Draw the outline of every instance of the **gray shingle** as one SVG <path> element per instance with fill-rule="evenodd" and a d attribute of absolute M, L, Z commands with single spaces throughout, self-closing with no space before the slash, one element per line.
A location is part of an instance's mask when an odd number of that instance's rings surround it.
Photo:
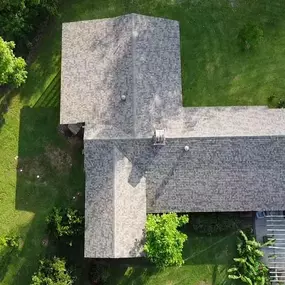
<path fill-rule="evenodd" d="M 117 148 L 115 143 L 111 141 L 102 141 L 96 140 L 94 141 L 84 140 L 85 158 L 86 185 L 85 198 L 85 217 L 86 221 L 85 236 L 85 257 L 102 258 L 133 257 L 140 256 L 142 252 L 142 246 L 143 234 L 146 217 L 146 193 L 145 178 L 143 177 L 138 181 L 132 181 L 132 177 L 134 170 L 130 162 Z"/>
<path fill-rule="evenodd" d="M 237 137 L 233 138 L 169 139 L 167 145 L 159 151 L 159 157 L 166 160 L 168 164 L 159 163 L 147 166 L 148 171 L 146 175 L 147 193 L 154 197 L 154 201 L 147 200 L 148 212 L 190 212 L 239 211 L 279 210 L 285 208 L 285 178 L 283 170 L 285 166 L 285 137 Z M 187 153 L 183 149 L 186 144 L 190 147 Z"/>
<path fill-rule="evenodd" d="M 63 24 L 62 39 L 62 74 L 61 97 L 61 110 L 60 123 L 66 123 L 91 122 L 100 125 L 110 125 L 118 128 L 123 133 L 132 134 L 133 130 L 133 106 L 132 99 L 129 99 L 124 102 L 120 99 L 122 95 L 132 96 L 132 80 L 133 76 L 132 67 L 132 16 L 128 15 L 111 19 L 86 21 Z"/>
<path fill-rule="evenodd" d="M 60 122 L 66 124 L 85 122 L 84 143 L 86 182 L 85 205 L 85 257 L 111 258 L 140 256 L 142 252 L 143 232 L 147 212 L 168 212 L 281 210 L 285 208 L 285 179 L 283 172 L 285 161 L 285 110 L 273 110 L 266 107 L 224 107 L 182 108 L 179 27 L 178 22 L 159 18 L 131 14 L 111 19 L 95 20 L 63 24 L 61 105 Z M 154 146 L 151 139 L 154 129 L 161 129 L 165 130 L 166 146 Z M 188 153 L 183 149 L 186 145 L 190 147 Z M 125 95 L 125 101 L 120 100 Z"/>
<path fill-rule="evenodd" d="M 117 140 L 113 141 L 115 147 L 119 152 L 121 157 L 120 162 L 124 159 L 125 163 L 116 163 L 115 172 L 120 173 L 119 178 L 114 181 L 115 187 L 122 188 L 139 185 L 146 187 L 147 203 L 147 212 L 181 212 L 242 211 L 279 210 L 285 208 L 285 178 L 283 169 L 285 168 L 285 137 L 280 136 L 260 137 L 225 137 L 203 138 L 187 138 L 167 139 L 165 146 L 153 146 L 151 139 L 137 139 Z M 185 145 L 189 146 L 189 152 L 184 150 Z M 146 180 L 141 184 L 141 180 Z"/>
<path fill-rule="evenodd" d="M 60 120 L 61 124 L 82 122 L 93 124 L 93 128 L 89 128 L 90 135 L 86 134 L 86 138 L 93 137 L 97 139 L 136 137 L 148 136 L 153 132 L 153 128 L 160 126 L 164 116 L 177 112 L 181 112 L 182 102 L 181 86 L 179 26 L 178 22 L 165 19 L 131 14 L 111 19 L 86 21 L 63 24 L 62 41 L 62 74 L 61 97 L 61 111 Z M 125 96 L 126 100 L 122 101 L 120 96 Z"/>
<path fill-rule="evenodd" d="M 132 177 L 134 172 L 136 172 L 132 164 L 116 146 L 115 149 L 115 172 L 114 170 L 115 178 L 114 184 L 115 188 L 114 190 L 115 214 L 115 250 L 114 257 L 134 257 L 142 255 L 142 241 L 144 237 L 144 230 L 146 219 L 146 191 L 145 178 L 143 177 L 137 181 L 133 181 Z"/>
<path fill-rule="evenodd" d="M 114 207 L 114 148 L 112 143 L 104 142 L 84 141 L 85 163 L 86 182 L 85 187 L 85 257 L 114 257 L 114 218 L 115 214 Z"/>

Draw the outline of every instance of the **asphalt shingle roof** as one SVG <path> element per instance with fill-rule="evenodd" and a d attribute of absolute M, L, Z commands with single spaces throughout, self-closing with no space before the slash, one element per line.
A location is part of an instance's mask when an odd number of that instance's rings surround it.
<path fill-rule="evenodd" d="M 281 109 L 269 109 L 263 106 L 257 107 L 223 107 L 183 108 L 182 103 L 179 28 L 178 22 L 159 18 L 131 14 L 116 18 L 68 23 L 63 23 L 61 105 L 60 122 L 66 124 L 85 122 L 84 143 L 86 183 L 85 192 L 85 257 L 113 258 L 141 256 L 146 213 L 170 212 L 279 210 L 285 208 L 285 179 L 283 173 L 285 157 L 285 112 Z M 162 146 L 154 146 L 152 139 L 154 129 L 161 129 L 165 130 L 166 144 Z M 189 146 L 189 151 L 185 151 L 184 146 Z"/>
<path fill-rule="evenodd" d="M 62 74 L 61 97 L 61 111 L 60 120 L 61 124 L 84 122 L 93 124 L 92 131 L 96 139 L 138 137 L 145 137 L 152 133 L 154 127 L 160 127 L 163 117 L 178 115 L 181 111 L 182 101 L 181 88 L 179 22 L 160 18 L 149 17 L 135 14 L 131 14 L 115 18 L 68 23 L 63 23 L 62 40 Z M 120 100 L 125 95 L 125 101 Z"/>

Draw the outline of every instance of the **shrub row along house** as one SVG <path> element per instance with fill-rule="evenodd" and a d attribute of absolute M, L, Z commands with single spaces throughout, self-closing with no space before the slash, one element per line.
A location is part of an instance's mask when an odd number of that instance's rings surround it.
<path fill-rule="evenodd" d="M 146 217 L 147 213 L 281 210 L 285 208 L 285 114 L 284 110 L 264 107 L 219 107 L 187 108 L 182 106 L 182 98 L 179 23 L 176 21 L 133 14 L 113 18 L 67 23 L 63 23 L 62 40 L 62 71 L 60 124 L 68 124 L 71 128 L 78 124 L 84 124 L 84 148 L 86 181 L 85 208 L 85 258 L 123 258 L 141 256 Z"/>

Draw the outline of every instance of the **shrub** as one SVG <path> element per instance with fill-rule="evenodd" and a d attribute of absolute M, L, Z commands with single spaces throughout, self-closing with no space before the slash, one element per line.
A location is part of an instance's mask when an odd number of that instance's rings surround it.
<path fill-rule="evenodd" d="M 235 264 L 233 267 L 228 270 L 228 278 L 234 280 L 239 280 L 246 284 L 253 285 L 261 285 L 270 284 L 269 279 L 269 271 L 267 267 L 261 262 L 261 258 L 264 254 L 261 248 L 268 245 L 272 245 L 274 242 L 274 240 L 270 240 L 263 244 L 257 242 L 254 237 L 249 237 L 242 231 L 240 231 L 240 237 L 238 241 L 237 246 L 238 257 L 234 258 Z"/>
<path fill-rule="evenodd" d="M 107 284 L 111 275 L 110 274 L 110 270 L 109 266 L 97 263 L 93 263 L 90 268 L 89 271 L 89 279 L 92 285 L 93 284 L 98 284 L 102 285 Z"/>
<path fill-rule="evenodd" d="M 242 29 L 240 31 L 238 35 L 238 39 L 242 50 L 248 50 L 255 49 L 259 44 L 262 40 L 264 35 L 263 30 L 257 25 L 249 23 L 249 24 L 244 25 Z"/>
<path fill-rule="evenodd" d="M 11 235 L 13 236 L 8 236 L 0 237 L 0 245 L 2 245 L 6 247 L 8 247 L 12 249 L 18 249 L 19 247 L 19 241 L 20 237 L 19 236 Z"/>
<path fill-rule="evenodd" d="M 38 271 L 33 275 L 31 285 L 69 285 L 73 284 L 73 280 L 66 268 L 66 263 L 64 259 L 59 259 L 61 258 L 54 257 L 53 259 L 49 259 L 41 260 L 40 263 Z"/>
<path fill-rule="evenodd" d="M 268 98 L 268 106 L 272 108 L 285 108 L 285 101 L 284 97 L 282 98 L 278 98 L 278 97 L 274 95 L 270 95 Z"/>
<path fill-rule="evenodd" d="M 191 215 L 191 223 L 195 232 L 205 235 L 209 235 L 221 233 L 226 232 L 231 232 L 236 230 L 240 228 L 241 224 L 241 221 L 237 213 L 196 213 Z"/>
<path fill-rule="evenodd" d="M 83 234 L 84 225 L 83 224 L 84 220 L 83 215 L 80 214 L 78 210 L 69 208 L 53 208 L 52 212 L 50 214 L 47 218 L 48 229 L 50 233 L 51 234 L 58 239 L 61 237 L 70 237 L 79 236 Z"/>
<path fill-rule="evenodd" d="M 279 108 L 285 108 L 285 99 L 279 99 L 277 104 L 276 107 Z"/>
<path fill-rule="evenodd" d="M 27 77 L 26 64 L 23 58 L 19 57 L 16 57 L 13 52 L 13 50 L 15 47 L 15 43 L 11 41 L 12 42 L 8 42 L 4 41 L 0 36 L 0 85 L 11 84 L 15 86 L 16 87 L 18 87 L 25 82 Z"/>
<path fill-rule="evenodd" d="M 169 213 L 160 215 L 150 214 L 147 216 L 146 229 L 146 241 L 144 249 L 148 258 L 158 267 L 162 268 L 167 266 L 176 265 L 181 265 L 185 262 L 182 257 L 183 245 L 187 239 L 187 235 L 179 231 L 177 228 L 182 226 L 187 223 L 189 219 L 187 215 L 177 216 L 177 213 Z"/>

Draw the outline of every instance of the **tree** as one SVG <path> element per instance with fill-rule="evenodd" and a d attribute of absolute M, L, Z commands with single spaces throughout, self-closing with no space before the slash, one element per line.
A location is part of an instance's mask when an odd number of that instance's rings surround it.
<path fill-rule="evenodd" d="M 4 41 L 0 36 L 0 85 L 11 84 L 17 87 L 18 87 L 25 82 L 27 77 L 26 64 L 23 58 L 19 57 L 16 57 L 13 52 L 15 45 L 12 41 L 8 42 Z"/>
<path fill-rule="evenodd" d="M 187 235 L 179 231 L 177 228 L 182 226 L 187 223 L 188 223 L 189 219 L 187 215 L 177 216 L 177 213 L 169 213 L 160 215 L 150 214 L 147 216 L 146 229 L 146 241 L 144 249 L 148 258 L 157 266 L 161 268 L 173 265 L 181 266 L 184 262 L 182 255 L 183 247 L 184 242 L 187 240 Z"/>
<path fill-rule="evenodd" d="M 228 276 L 229 279 L 240 280 L 244 283 L 250 285 L 261 285 L 270 284 L 269 279 L 268 268 L 261 262 L 261 258 L 264 254 L 261 248 L 265 246 L 272 245 L 274 242 L 274 240 L 270 240 L 264 244 L 258 243 L 254 237 L 250 238 L 247 237 L 243 231 L 240 231 L 240 235 L 241 237 L 238 242 L 237 247 L 238 257 L 234 259 L 236 265 L 228 270 L 229 275 Z"/>
<path fill-rule="evenodd" d="M 58 11 L 59 0 L 0 0 L 0 34 L 6 38 L 14 40 L 26 40 L 26 36 L 34 30 L 43 19 L 50 15 L 56 15 Z"/>
<path fill-rule="evenodd" d="M 49 259 L 41 260 L 40 263 L 38 271 L 33 275 L 31 285 L 69 285 L 73 284 L 73 280 L 66 268 L 66 263 L 64 259 L 59 259 L 61 258 L 54 257 L 53 259 Z"/>
<path fill-rule="evenodd" d="M 71 238 L 75 236 L 79 236 L 84 233 L 83 232 L 84 227 L 83 222 L 84 220 L 83 215 L 80 214 L 78 210 L 69 208 L 53 208 L 53 209 L 50 214 L 47 218 L 48 229 L 51 234 L 58 239 L 62 237 L 69 238 Z"/>

